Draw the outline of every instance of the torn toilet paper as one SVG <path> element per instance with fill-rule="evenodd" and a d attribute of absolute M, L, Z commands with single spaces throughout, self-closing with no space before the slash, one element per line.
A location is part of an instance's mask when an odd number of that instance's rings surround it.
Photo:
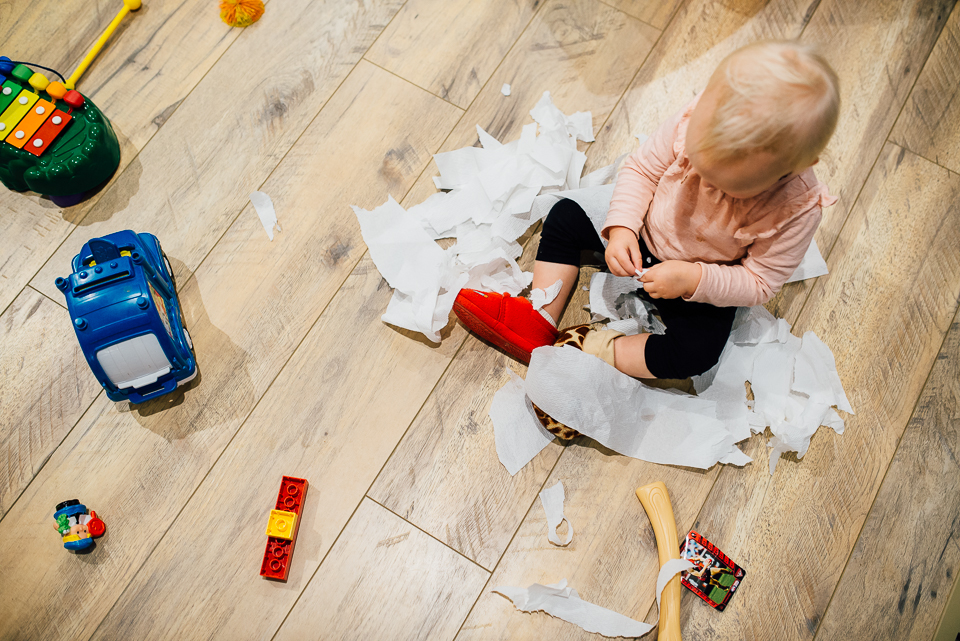
<path fill-rule="evenodd" d="M 502 95 L 506 96 L 510 96 L 511 92 L 511 88 L 510 84 L 503 83 L 501 90 Z"/>
<path fill-rule="evenodd" d="M 566 578 L 555 584 L 544 585 L 535 583 L 527 588 L 504 586 L 498 587 L 493 591 L 502 595 L 512 601 L 518 610 L 530 613 L 540 610 L 550 615 L 574 624 L 589 632 L 600 634 L 607 637 L 637 637 L 647 634 L 653 627 L 597 605 L 588 602 L 581 599 L 575 589 L 568 587 Z"/>
<path fill-rule="evenodd" d="M 514 475 L 555 439 L 554 435 L 547 431 L 539 421 L 525 392 L 523 379 L 510 371 L 510 379 L 495 395 L 489 411 L 494 427 L 495 441 L 498 458 L 510 474 Z"/>
<path fill-rule="evenodd" d="M 539 497 L 546 516 L 548 528 L 548 540 L 556 546 L 565 547 L 572 541 L 574 530 L 572 524 L 565 518 L 563 510 L 564 490 L 562 483 L 558 481 L 555 485 L 540 492 Z M 563 521 L 567 521 L 567 535 L 563 541 L 558 536 L 557 529 Z"/>
<path fill-rule="evenodd" d="M 248 195 L 270 240 L 274 240 L 274 226 L 277 231 L 282 231 L 278 222 L 274 206 L 270 197 L 266 194 L 260 191 L 256 191 Z"/>
<path fill-rule="evenodd" d="M 526 382 L 518 378 L 508 390 L 498 392 L 494 403 L 505 406 L 510 393 L 512 406 L 528 408 L 531 400 L 551 416 L 621 454 L 653 462 L 705 468 L 718 462 L 742 465 L 751 460 L 734 445 L 769 426 L 773 435 L 769 442 L 771 475 L 782 452 L 795 451 L 800 459 L 806 452 L 812 436 L 822 424 L 841 435 L 845 424 L 835 409 L 854 413 L 843 390 L 830 349 L 810 331 L 801 339 L 791 334 L 788 322 L 773 317 L 763 306 L 739 309 L 729 338 L 717 365 L 705 374 L 693 378 L 696 397 L 676 390 L 653 389 L 615 370 L 601 360 L 571 348 L 542 347 L 534 351 Z M 513 475 L 546 446 L 547 438 L 531 409 L 508 416 L 492 414 L 498 451 L 510 454 L 500 459 Z M 622 294 L 611 284 L 602 308 L 610 309 L 610 297 Z M 537 435 L 536 447 L 513 446 L 511 440 L 527 443 Z M 748 402 L 745 383 L 750 381 L 755 400 Z M 604 291 L 605 285 L 599 284 L 590 291 Z M 529 399 L 518 398 L 524 392 Z"/>
<path fill-rule="evenodd" d="M 638 621 L 602 607 L 582 600 L 576 590 L 567 586 L 567 580 L 563 579 L 555 584 L 544 585 L 535 583 L 527 588 L 504 586 L 498 587 L 492 590 L 511 600 L 517 609 L 530 613 L 540 611 L 574 624 L 589 632 L 600 634 L 607 637 L 640 637 L 652 630 L 654 626 Z M 658 574 L 656 596 L 658 607 L 663 589 L 674 576 L 693 567 L 690 561 L 682 559 L 673 559 L 663 565 Z"/>
<path fill-rule="evenodd" d="M 545 290 L 537 288 L 532 289 L 530 295 L 531 304 L 535 310 L 539 310 L 554 301 L 562 288 L 563 282 L 559 279 Z"/>

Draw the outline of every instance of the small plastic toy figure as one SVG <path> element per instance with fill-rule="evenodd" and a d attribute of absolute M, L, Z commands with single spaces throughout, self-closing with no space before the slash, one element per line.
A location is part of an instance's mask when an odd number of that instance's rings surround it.
<path fill-rule="evenodd" d="M 103 521 L 97 517 L 96 512 L 92 511 L 88 512 L 87 508 L 76 499 L 72 499 L 58 504 L 54 513 L 55 529 L 61 534 L 64 548 L 73 551 L 85 550 L 95 544 L 93 539 L 103 535 L 106 529 Z"/>
<path fill-rule="evenodd" d="M 65 278 L 57 278 L 55 284 L 64 294 L 78 340 L 91 369 L 111 400 L 138 403 L 172 392 L 197 376 L 197 367 L 190 335 L 184 327 L 171 268 L 156 237 L 146 233 L 138 234 L 127 230 L 92 239 L 85 243 L 72 262 L 73 273 Z"/>

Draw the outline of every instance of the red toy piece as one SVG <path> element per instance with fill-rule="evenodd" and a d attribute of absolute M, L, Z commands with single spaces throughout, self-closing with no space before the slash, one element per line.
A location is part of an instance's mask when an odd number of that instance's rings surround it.
<path fill-rule="evenodd" d="M 289 562 L 292 556 L 300 523 L 300 519 L 308 483 L 305 479 L 283 476 L 275 509 L 271 511 L 267 529 L 268 540 L 261 567 L 260 575 L 267 578 L 286 581 L 289 569 Z"/>
<path fill-rule="evenodd" d="M 454 302 L 454 310 L 459 319 L 473 332 L 524 363 L 529 364 L 532 351 L 538 347 L 552 345 L 557 338 L 558 332 L 532 305 L 528 299 L 503 294 L 467 289 L 462 289 Z"/>

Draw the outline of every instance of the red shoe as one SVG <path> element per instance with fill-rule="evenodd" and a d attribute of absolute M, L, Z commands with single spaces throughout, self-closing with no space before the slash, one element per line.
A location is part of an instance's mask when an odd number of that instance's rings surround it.
<path fill-rule="evenodd" d="M 558 330 L 538 312 L 527 299 L 503 294 L 466 289 L 462 289 L 454 302 L 454 310 L 459 319 L 474 333 L 521 361 L 528 364 L 533 350 L 540 346 L 553 345 L 558 335 Z"/>

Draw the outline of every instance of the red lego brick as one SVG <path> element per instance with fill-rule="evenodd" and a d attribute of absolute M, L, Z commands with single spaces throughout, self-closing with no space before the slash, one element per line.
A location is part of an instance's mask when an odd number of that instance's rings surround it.
<path fill-rule="evenodd" d="M 261 567 L 260 575 L 270 579 L 286 581 L 289 569 L 289 562 L 292 556 L 301 519 L 301 510 L 309 482 L 303 479 L 283 475 L 276 505 L 276 509 L 296 513 L 297 517 L 292 538 L 287 540 L 269 535 Z"/>
<path fill-rule="evenodd" d="M 260 574 L 265 577 L 284 581 L 286 580 L 289 568 L 288 563 L 293 546 L 293 541 L 289 541 L 275 537 L 268 537 L 268 541 L 261 568 Z"/>
<path fill-rule="evenodd" d="M 306 480 L 293 477 L 283 476 L 281 486 L 276 505 L 276 509 L 300 514 L 300 508 L 307 489 L 308 483 Z"/>

